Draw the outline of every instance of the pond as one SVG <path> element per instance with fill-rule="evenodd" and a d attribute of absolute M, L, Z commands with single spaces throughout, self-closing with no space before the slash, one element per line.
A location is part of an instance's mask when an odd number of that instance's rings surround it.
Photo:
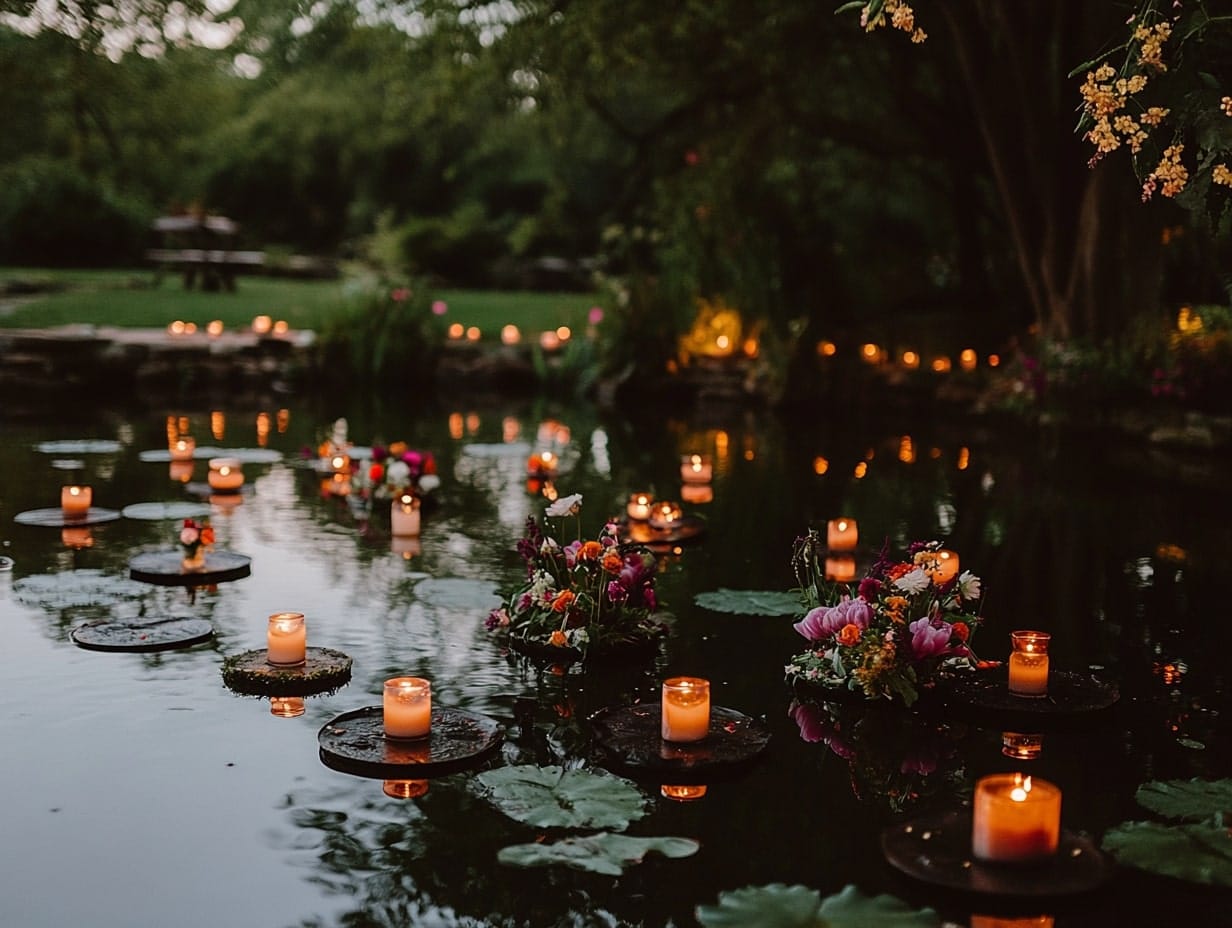
<path fill-rule="evenodd" d="M 1003 754 L 1001 726 L 950 718 L 931 721 L 895 709 L 841 709 L 851 743 L 804 740 L 783 666 L 803 645 L 789 618 L 731 614 L 698 607 L 695 596 L 722 588 L 785 591 L 796 584 L 789 563 L 794 538 L 840 514 L 855 518 L 868 547 L 941 539 L 984 582 L 983 625 L 972 642 L 982 657 L 1005 659 L 1013 628 L 1051 631 L 1055 666 L 1095 672 L 1119 685 L 1120 701 L 1095 724 L 1050 733 L 1028 771 L 1062 788 L 1064 829 L 1095 839 L 1123 820 L 1148 818 L 1133 797 L 1143 781 L 1232 775 L 1225 708 L 1230 630 L 1226 592 L 1232 516 L 1227 459 L 1158 450 L 1106 435 L 1040 433 L 1014 425 L 856 402 L 802 416 L 736 409 L 642 410 L 627 419 L 581 405 L 506 398 L 449 401 L 410 397 L 402 404 L 298 399 L 261 408 L 75 408 L 54 418 L 6 421 L 0 455 L 0 552 L 13 566 L 0 574 L 2 692 L 0 923 L 9 926 L 591 926 L 696 926 L 695 910 L 740 887 L 798 883 L 830 896 L 852 883 L 864 894 L 890 893 L 963 926 L 995 914 L 1030 917 L 1019 925 L 1195 924 L 1212 904 L 1230 912 L 1226 894 L 1122 868 L 1097 892 L 1012 904 L 994 895 L 969 896 L 899 874 L 881 853 L 882 828 L 960 803 L 980 775 L 1023 768 Z M 486 764 L 594 764 L 587 718 L 598 709 L 657 699 L 664 676 L 687 673 L 711 680 L 713 703 L 764 721 L 772 740 L 754 765 L 711 783 L 702 799 L 678 803 L 639 781 L 647 809 L 628 834 L 695 838 L 699 852 L 676 860 L 653 855 L 618 877 L 498 864 L 500 848 L 562 836 L 513 821 L 486 799 L 472 770 L 435 778 L 421 797 L 388 797 L 381 780 L 341 772 L 321 762 L 316 733 L 342 712 L 380 704 L 382 681 L 406 673 L 432 680 L 434 704 L 485 715 L 504 726 L 505 742 Z M 640 663 L 586 669 L 540 667 L 510 652 L 483 627 L 487 614 L 525 575 L 515 549 L 528 515 L 541 516 L 547 500 L 527 480 L 527 455 L 549 444 L 563 453 L 557 491 L 583 494 L 581 524 L 591 534 L 638 489 L 679 498 L 680 454 L 700 450 L 714 456 L 713 499 L 685 507 L 705 519 L 705 535 L 659 556 L 658 595 L 671 629 L 658 654 Z M 212 506 L 219 547 L 251 557 L 251 575 L 196 590 L 129 580 L 128 563 L 138 553 L 175 546 L 175 520 L 123 517 L 76 533 L 14 521 L 20 513 L 56 505 L 69 476 L 93 486 L 96 508 L 193 500 L 206 465 L 198 459 L 188 484 L 158 454 L 181 415 L 199 445 L 272 451 L 246 463 L 241 503 Z M 442 482 L 415 547 L 390 540 L 388 514 L 365 515 L 302 463 L 340 415 L 357 445 L 400 440 L 433 453 Z M 264 646 L 267 616 L 287 610 L 305 613 L 309 645 L 339 649 L 354 660 L 349 684 L 306 699 L 302 716 L 276 717 L 269 701 L 226 688 L 219 672 L 225 657 Z M 190 647 L 146 653 L 88 651 L 69 636 L 87 621 L 205 618 L 215 636 Z"/>

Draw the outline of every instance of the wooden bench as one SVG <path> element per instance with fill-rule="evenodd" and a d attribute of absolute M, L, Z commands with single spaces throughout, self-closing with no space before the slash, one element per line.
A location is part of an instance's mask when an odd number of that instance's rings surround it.
<path fill-rule="evenodd" d="M 156 265 L 158 278 L 169 267 L 182 273 L 185 289 L 193 289 L 199 278 L 202 290 L 225 289 L 229 291 L 235 291 L 235 276 L 240 271 L 263 267 L 266 257 L 264 252 L 215 249 L 183 248 L 158 248 L 145 251 L 145 258 Z"/>

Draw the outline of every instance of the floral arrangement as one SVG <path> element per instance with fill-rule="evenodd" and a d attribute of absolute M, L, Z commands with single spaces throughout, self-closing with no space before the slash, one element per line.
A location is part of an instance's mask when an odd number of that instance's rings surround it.
<path fill-rule="evenodd" d="M 408 491 L 421 497 L 435 489 L 440 483 L 435 459 L 432 452 L 410 448 L 406 442 L 398 441 L 387 446 L 373 445 L 371 463 L 354 470 L 352 476 L 352 490 L 361 496 L 380 499 L 395 498 Z"/>
<path fill-rule="evenodd" d="M 526 565 L 526 581 L 511 595 L 506 604 L 492 611 L 485 624 L 487 629 L 532 646 L 561 649 L 562 658 L 576 657 L 566 653 L 566 648 L 585 656 L 655 639 L 664 633 L 664 626 L 652 617 L 658 606 L 655 591 L 655 558 L 644 546 L 619 543 L 617 523 L 607 522 L 594 540 L 581 540 L 581 494 L 575 494 L 558 499 L 546 508 L 544 527 L 528 516 L 525 535 L 516 546 Z M 546 519 L 561 518 L 561 530 L 568 516 L 577 517 L 578 540 L 563 545 L 547 533 Z"/>
<path fill-rule="evenodd" d="M 792 627 L 809 642 L 808 649 L 794 656 L 784 669 L 789 682 L 858 693 L 869 699 L 897 699 L 909 707 L 917 700 L 920 690 L 935 684 L 939 672 L 978 666 L 969 641 L 979 624 L 980 579 L 968 571 L 941 582 L 937 554 L 942 545 L 935 541 L 912 543 L 904 559 L 892 559 L 884 550 L 852 594 L 849 584 L 827 582 L 818 562 L 824 550 L 824 541 L 812 530 L 794 545 L 792 562 L 807 613 Z"/>
<path fill-rule="evenodd" d="M 187 558 L 195 558 L 203 546 L 208 547 L 213 545 L 215 540 L 215 534 L 208 517 L 202 517 L 199 521 L 189 518 L 184 520 L 179 535 L 179 541 Z"/>

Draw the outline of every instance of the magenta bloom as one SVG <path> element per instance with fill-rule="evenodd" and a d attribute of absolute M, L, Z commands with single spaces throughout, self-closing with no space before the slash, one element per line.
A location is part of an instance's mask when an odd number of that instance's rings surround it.
<path fill-rule="evenodd" d="M 860 598 L 870 603 L 875 600 L 877 595 L 880 591 L 882 584 L 880 580 L 871 577 L 867 577 L 860 581 L 858 589 L 858 594 Z"/>
<path fill-rule="evenodd" d="M 442 300 L 434 300 L 431 307 L 433 313 L 438 316 L 446 314 L 447 310 L 447 303 Z"/>
<path fill-rule="evenodd" d="M 588 313 L 588 321 L 590 325 L 598 325 L 602 320 L 604 316 L 604 312 L 602 308 L 598 306 L 592 306 Z"/>
<path fill-rule="evenodd" d="M 921 618 L 911 623 L 907 628 L 911 633 L 912 652 L 917 659 L 921 659 L 945 654 L 953 651 L 950 646 L 952 627 L 949 623 L 938 620 L 935 625 L 927 618 Z"/>
<path fill-rule="evenodd" d="M 824 718 L 814 704 L 794 702 L 789 709 L 789 714 L 798 725 L 801 739 L 807 742 L 813 743 L 825 740 L 832 730 L 828 719 Z"/>
<path fill-rule="evenodd" d="M 612 580 L 607 584 L 606 591 L 608 600 L 614 604 L 621 604 L 627 601 L 628 597 L 628 591 L 618 580 Z"/>
<path fill-rule="evenodd" d="M 872 618 L 872 609 L 865 600 L 845 598 L 833 607 L 820 606 L 810 611 L 802 621 L 792 626 L 797 632 L 810 641 L 819 641 L 824 640 L 836 634 L 846 625 L 853 624 L 862 629 L 868 628 Z"/>

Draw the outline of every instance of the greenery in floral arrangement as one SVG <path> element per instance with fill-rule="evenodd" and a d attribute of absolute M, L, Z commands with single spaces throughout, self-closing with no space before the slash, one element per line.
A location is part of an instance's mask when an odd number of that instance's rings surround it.
<path fill-rule="evenodd" d="M 543 527 L 532 517 L 527 518 L 526 533 L 516 547 L 526 563 L 527 579 L 509 598 L 505 605 L 492 611 L 485 624 L 488 629 L 534 647 L 559 648 L 564 658 L 569 650 L 586 655 L 650 641 L 664 633 L 663 625 L 652 617 L 657 608 L 655 585 L 656 562 L 652 553 L 644 546 L 619 543 L 616 523 L 606 522 L 596 539 L 581 539 L 581 494 L 561 497 L 547 507 Z M 561 519 L 557 527 L 562 534 L 569 516 L 577 519 L 577 539 L 564 545 L 551 535 L 547 519 Z"/>
<path fill-rule="evenodd" d="M 850 584 L 828 582 L 820 564 L 825 545 L 814 529 L 794 544 L 792 563 L 807 614 L 792 627 L 810 643 L 808 649 L 794 656 L 784 669 L 789 683 L 851 691 L 870 699 L 897 699 L 909 707 L 917 700 L 920 690 L 935 683 L 940 671 L 974 667 L 978 664 L 968 642 L 981 620 L 977 610 L 982 581 L 968 570 L 939 583 L 939 541 L 911 543 L 905 558 L 894 559 L 884 550 L 852 594 Z"/>

